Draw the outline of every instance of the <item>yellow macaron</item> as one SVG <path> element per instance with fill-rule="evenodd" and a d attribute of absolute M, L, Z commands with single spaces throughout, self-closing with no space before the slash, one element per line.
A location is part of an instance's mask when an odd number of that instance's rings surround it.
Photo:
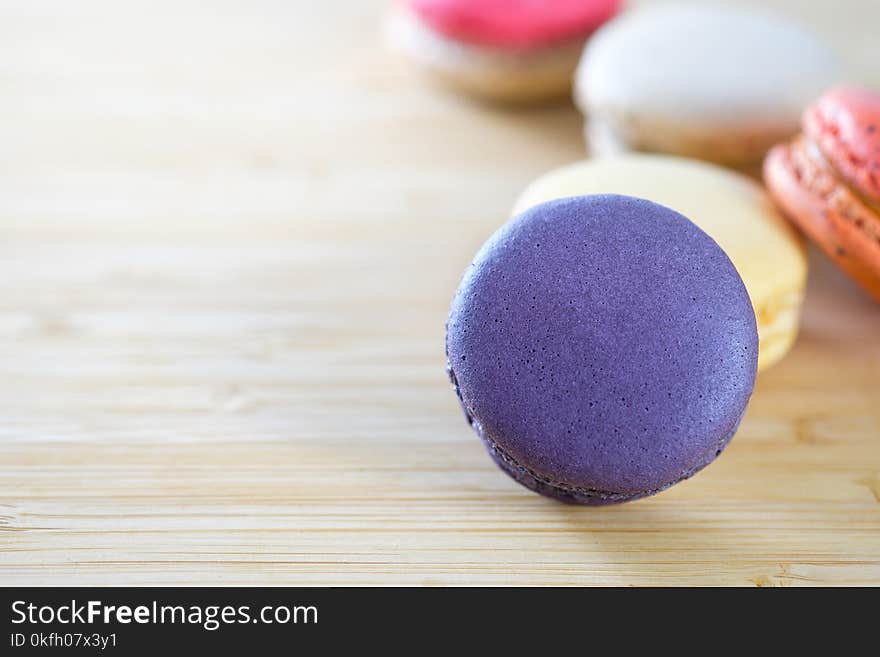
<path fill-rule="evenodd" d="M 559 168 L 543 175 L 526 188 L 515 204 L 514 214 L 548 200 L 585 194 L 614 193 L 644 198 L 664 205 L 686 216 L 702 229 L 724 249 L 739 272 L 749 293 L 757 318 L 759 338 L 759 370 L 778 362 L 789 350 L 797 337 L 807 273 L 805 246 L 792 228 L 780 217 L 763 189 L 749 178 L 714 165 L 672 156 L 633 154 L 580 162 Z"/>

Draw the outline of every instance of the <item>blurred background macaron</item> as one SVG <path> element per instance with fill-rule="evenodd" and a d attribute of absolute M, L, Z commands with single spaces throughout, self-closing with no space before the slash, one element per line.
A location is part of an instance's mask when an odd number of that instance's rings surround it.
<path fill-rule="evenodd" d="M 717 242 L 731 259 L 743 279 L 755 311 L 760 341 L 758 368 L 764 369 L 777 362 L 790 350 L 797 336 L 807 275 L 807 261 L 804 246 L 797 234 L 779 214 L 763 188 L 746 176 L 711 164 L 673 156 L 630 154 L 580 162 L 556 169 L 539 178 L 526 188 L 515 204 L 513 214 L 518 214 L 531 207 L 549 200 L 585 194 L 614 193 L 644 198 L 666 206 L 686 216 Z"/>
<path fill-rule="evenodd" d="M 776 147 L 767 156 L 764 172 L 766 183 L 773 197 L 789 218 L 795 223 L 842 269 L 858 282 L 880 302 L 880 93 L 857 87 L 837 87 L 828 92 L 806 110 L 803 119 L 803 133 L 790 142 Z"/>
<path fill-rule="evenodd" d="M 839 59 L 817 36 L 783 16 L 761 9 L 701 3 L 650 7 L 623 14 L 600 30 L 588 43 L 576 74 L 575 100 L 586 116 L 585 134 L 591 155 L 604 155 L 632 149 L 689 156 L 747 170 L 758 170 L 762 159 L 772 145 L 795 134 L 802 109 L 843 74 Z"/>
<path fill-rule="evenodd" d="M 391 46 L 455 88 L 476 96 L 496 101 L 525 102 L 564 97 L 570 92 L 573 76 L 586 38 L 619 10 L 621 0 L 400 0 L 393 5 L 386 27 L 387 38 Z"/>

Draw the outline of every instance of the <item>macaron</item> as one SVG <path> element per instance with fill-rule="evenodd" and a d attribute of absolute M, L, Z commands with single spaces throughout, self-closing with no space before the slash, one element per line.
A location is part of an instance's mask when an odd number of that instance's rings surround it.
<path fill-rule="evenodd" d="M 393 47 L 454 88 L 485 99 L 509 102 L 524 102 L 563 97 L 570 92 L 572 78 L 586 38 L 619 10 L 620 0 L 398 0 L 391 12 L 387 26 L 387 37 Z"/>
<path fill-rule="evenodd" d="M 735 434 L 752 392 L 756 374 L 758 343 L 755 317 L 744 284 L 725 252 L 691 221 L 670 208 L 645 200 L 619 195 L 594 195 L 560 199 L 534 206 L 507 222 L 484 244 L 465 273 L 451 305 L 446 334 L 447 371 L 468 420 L 500 468 L 525 487 L 561 501 L 594 505 L 623 502 L 651 495 L 693 475 L 716 458 Z"/>
<path fill-rule="evenodd" d="M 775 364 L 790 350 L 798 334 L 808 268 L 804 243 L 796 232 L 780 214 L 763 188 L 746 176 L 709 163 L 667 155 L 626 154 L 620 156 L 583 161 L 556 169 L 542 176 L 527 187 L 515 204 L 514 215 L 530 207 L 552 199 L 586 194 L 617 193 L 648 199 L 673 209 L 690 218 L 722 247 L 735 265 L 749 293 L 757 319 L 759 339 L 759 371 Z"/>
<path fill-rule="evenodd" d="M 764 167 L 765 181 L 773 197 L 785 214 L 840 267 L 880 302 L 880 94 L 858 87 L 836 87 L 821 97 L 804 112 L 803 133 L 788 143 L 776 147 L 768 154 Z"/>
<path fill-rule="evenodd" d="M 749 170 L 760 167 L 761 160 L 772 145 L 796 133 L 801 110 L 826 87 L 841 77 L 841 66 L 833 52 L 814 34 L 780 15 L 762 9 L 700 3 L 651 7 L 624 14 L 598 31 L 586 47 L 576 75 L 575 100 L 586 116 L 585 134 L 590 152 L 596 156 L 635 150 L 682 155 Z"/>

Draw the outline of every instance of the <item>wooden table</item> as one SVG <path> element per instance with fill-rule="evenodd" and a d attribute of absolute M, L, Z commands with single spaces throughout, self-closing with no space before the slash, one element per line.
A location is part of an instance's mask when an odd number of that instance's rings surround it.
<path fill-rule="evenodd" d="M 579 116 L 570 106 L 527 111 L 489 109 L 446 94 L 400 66 L 379 45 L 380 3 L 268 0 L 260 2 L 7 0 L 0 11 L 0 401 L 0 584 L 757 584 L 880 584 L 880 310 L 820 258 L 815 257 L 802 335 L 791 357 L 761 377 L 741 432 L 721 459 L 699 476 L 652 499 L 603 509 L 573 508 L 533 496 L 496 470 L 462 417 L 444 374 L 443 327 L 448 303 L 462 271 L 479 244 L 502 222 L 519 189 L 543 170 L 582 157 Z M 789 2 L 785 4 L 837 42 L 858 78 L 880 85 L 877 0 Z"/>

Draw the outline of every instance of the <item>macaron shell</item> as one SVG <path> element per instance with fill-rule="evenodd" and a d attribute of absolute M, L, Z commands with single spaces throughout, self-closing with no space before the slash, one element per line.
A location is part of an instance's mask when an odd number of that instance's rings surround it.
<path fill-rule="evenodd" d="M 797 133 L 803 108 L 840 77 L 841 67 L 836 57 L 816 36 L 783 17 L 761 9 L 696 4 L 648 7 L 623 14 L 599 30 L 588 42 L 576 75 L 575 99 L 589 120 L 600 120 L 632 149 L 677 154 L 728 164 L 759 161 L 772 145 Z"/>
<path fill-rule="evenodd" d="M 824 95 L 804 113 L 803 121 L 804 132 L 820 149 L 823 155 L 848 183 L 872 201 L 880 202 L 880 94 L 856 87 L 837 87 Z"/>
<path fill-rule="evenodd" d="M 691 477 L 715 460 L 728 445 L 739 428 L 741 418 L 732 431 L 718 444 L 709 450 L 696 466 L 687 471 L 678 478 L 665 484 L 659 488 L 630 494 L 612 493 L 594 490 L 581 489 L 574 487 L 561 485 L 557 482 L 553 482 L 516 462 L 506 454 L 495 444 L 478 431 L 491 457 L 498 467 L 523 486 L 540 494 L 566 503 L 583 504 L 594 506 L 601 506 L 632 501 L 656 494 L 683 480 Z"/>
<path fill-rule="evenodd" d="M 764 369 L 776 363 L 789 351 L 797 336 L 807 273 L 807 258 L 803 242 L 776 210 L 771 200 L 761 187 L 746 177 L 707 163 L 670 156 L 629 154 L 572 164 L 547 173 L 527 187 L 515 204 L 513 215 L 551 199 L 585 194 L 608 193 L 624 194 L 648 199 L 674 209 L 692 220 L 720 245 L 731 259 L 742 277 L 755 309 L 760 339 L 759 368 Z"/>
<path fill-rule="evenodd" d="M 450 38 L 477 45 L 519 49 L 533 49 L 560 42 L 585 37 L 618 12 L 621 4 L 620 0 L 408 0 L 407 5 L 419 18 L 436 31 Z"/>
<path fill-rule="evenodd" d="M 453 301 L 447 326 L 447 355 L 450 374 L 470 422 L 488 443 L 499 445 L 517 465 L 551 483 L 616 500 L 652 493 L 682 479 L 717 455 L 739 422 L 752 390 L 757 362 L 757 337 L 754 315 L 743 283 L 729 259 L 711 239 L 680 214 L 648 201 L 611 194 L 552 201 L 530 209 L 507 223 L 483 246 L 466 272 Z"/>
<path fill-rule="evenodd" d="M 789 218 L 801 228 L 839 267 L 845 271 L 876 299 L 880 301 L 880 217 L 831 172 L 811 155 L 802 138 L 790 144 L 777 146 L 768 154 L 764 171 L 766 183 L 774 198 Z"/>

